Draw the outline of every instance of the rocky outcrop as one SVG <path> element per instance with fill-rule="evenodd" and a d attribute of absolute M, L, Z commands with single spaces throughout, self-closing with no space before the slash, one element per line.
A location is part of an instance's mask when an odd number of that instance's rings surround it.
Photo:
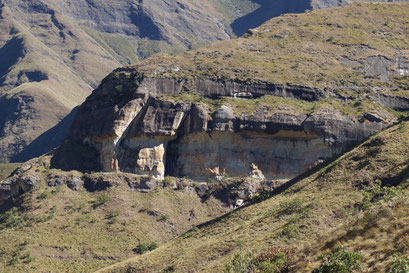
<path fill-rule="evenodd" d="M 24 174 L 20 175 L 15 175 L 5 180 L 0 182 L 0 205 L 6 201 L 11 198 L 15 198 L 22 194 L 30 191 L 41 182 L 41 178 L 37 175 L 33 174 Z"/>
<path fill-rule="evenodd" d="M 250 176 L 272 180 L 287 180 L 343 151 L 349 146 L 392 124 L 397 120 L 384 108 L 406 111 L 406 81 L 403 77 L 407 67 L 407 53 L 392 46 L 387 37 L 381 38 L 372 32 L 367 35 L 386 50 L 377 50 L 372 43 L 359 44 L 352 26 L 338 22 L 343 15 L 354 15 L 353 19 L 380 29 L 387 27 L 374 18 L 380 15 L 367 4 L 358 4 L 339 9 L 339 15 L 333 18 L 331 11 L 314 12 L 303 15 L 288 15 L 280 19 L 273 19 L 241 38 L 188 52 L 176 57 L 156 55 L 134 66 L 118 69 L 108 76 L 79 109 L 70 131 L 71 141 L 93 147 L 98 153 L 101 170 L 108 172 L 130 172 L 154 180 L 161 180 L 167 175 L 205 181 L 211 178 L 221 181 L 230 176 Z M 385 18 L 393 18 L 391 14 L 402 14 L 407 7 L 403 5 L 384 5 Z M 400 20 L 393 29 L 395 36 L 404 39 Z M 327 37 L 316 36 L 316 30 L 335 35 Z M 357 8 L 361 11 L 362 17 L 353 13 Z M 307 19 L 311 24 L 302 24 Z"/>
<path fill-rule="evenodd" d="M 394 96 L 390 96 L 381 94 L 379 94 L 375 99 L 378 103 L 385 106 L 386 107 L 393 109 L 397 111 L 409 111 L 409 98 L 405 97 Z"/>
<path fill-rule="evenodd" d="M 9 180 L 5 180 L 0 183 L 0 205 L 1 205 L 6 201 L 12 196 L 11 191 L 11 181 Z"/>
<path fill-rule="evenodd" d="M 67 187 L 74 191 L 76 191 L 80 190 L 83 185 L 83 182 L 80 176 L 71 174 L 67 175 L 63 174 L 57 174 L 55 175 L 51 175 L 48 179 L 48 186 L 53 187 L 64 185 L 67 185 Z"/>
<path fill-rule="evenodd" d="M 306 10 L 338 6 L 351 2 L 342 0 L 267 0 L 233 1 L 218 0 L 194 2 L 185 0 L 149 1 L 113 0 L 31 0 L 2 1 L 0 8 L 0 60 L 0 162 L 22 162 L 41 155 L 58 146 L 64 140 L 72 120 L 69 112 L 83 101 L 98 84 L 102 78 L 114 68 L 136 62 L 160 51 L 177 52 L 233 37 L 235 33 L 240 35 L 253 28 L 247 36 L 250 40 L 277 28 L 269 26 L 259 28 L 260 24 L 273 17 L 286 13 L 302 12 Z M 386 82 L 389 75 L 409 75 L 408 59 L 404 52 L 384 50 L 389 47 L 404 48 L 394 42 L 406 40 L 398 36 L 407 32 L 396 28 L 384 31 L 380 21 L 374 29 L 379 29 L 384 37 L 385 44 L 377 46 L 381 52 L 362 44 L 356 47 L 367 47 L 373 55 L 368 59 L 360 54 L 350 60 L 349 54 L 339 53 L 346 62 L 361 67 L 371 80 L 379 75 Z M 321 98 L 318 90 L 301 90 L 305 80 L 297 81 L 286 80 L 278 84 L 267 81 L 247 85 L 230 82 L 224 84 L 201 75 L 194 85 L 199 85 L 201 90 L 218 90 L 212 94 L 217 97 L 234 95 L 241 97 L 265 95 L 265 91 L 290 97 L 314 100 Z M 300 39 L 301 46 L 285 42 L 298 35 L 296 29 L 300 29 L 295 22 L 290 22 L 289 26 L 267 35 L 272 38 L 293 46 L 313 55 L 327 55 L 325 63 L 335 64 L 327 54 L 303 47 L 309 43 Z M 170 90 L 180 91 L 181 82 L 163 78 L 143 82 L 151 95 L 155 90 L 161 93 L 171 94 Z M 242 80 L 262 74 L 244 64 L 231 70 L 243 71 Z M 251 53 L 262 52 L 271 47 L 258 42 L 242 47 Z M 269 69 L 269 75 L 281 72 L 275 64 L 264 65 L 265 55 L 262 62 L 254 61 Z M 396 16 L 385 11 L 383 15 L 385 22 L 393 21 L 393 17 L 404 17 L 405 12 Z M 151 76 L 159 76 L 168 71 L 162 67 L 161 61 Z M 337 25 L 341 29 L 348 27 L 332 22 L 321 25 L 327 28 Z M 378 33 L 369 33 L 367 40 L 372 41 L 379 37 Z M 172 62 L 171 71 L 183 70 L 180 66 Z M 284 70 L 286 74 L 298 75 L 298 71 Z M 205 66 L 200 69 L 205 72 L 216 72 Z M 266 56 L 281 56 L 286 53 L 276 52 Z M 300 58 L 316 64 L 310 56 Z M 116 169 L 116 163 L 107 161 L 109 165 Z M 398 53 L 382 57 L 378 55 L 396 52 Z M 319 64 L 322 69 L 326 70 L 325 65 Z M 221 56 L 230 56 L 228 51 Z M 300 38 L 312 36 L 302 34 Z M 364 25 L 369 19 L 362 19 Z M 330 31 L 318 30 L 324 34 Z M 346 33 L 356 33 L 347 29 Z M 343 52 L 335 48 L 334 52 Z M 284 22 L 289 22 L 290 15 Z M 327 78 L 324 74 L 318 77 Z"/>
<path fill-rule="evenodd" d="M 133 70 L 123 69 L 115 72 L 94 92 L 80 108 L 70 132 L 70 137 L 74 141 L 95 147 L 99 154 L 102 170 L 112 172 L 119 171 L 133 173 L 156 180 L 162 180 L 166 174 L 179 177 L 184 176 L 200 180 L 215 176 L 209 170 L 222 170 L 229 176 L 245 176 L 250 175 L 268 179 L 289 179 L 312 167 L 319 160 L 329 158 L 343 151 L 347 146 L 387 127 L 394 119 L 388 114 L 383 118 L 374 118 L 374 115 L 355 117 L 344 115 L 330 106 L 320 107 L 307 114 L 288 104 L 282 104 L 275 106 L 261 105 L 251 112 L 242 110 L 234 104 L 234 100 L 250 104 L 254 99 L 267 95 L 271 95 L 300 100 L 308 103 L 329 97 L 327 92 L 319 89 L 301 86 L 281 85 L 259 82 L 253 84 L 230 81 L 226 82 L 198 79 L 190 82 L 180 79 L 164 79 L 147 77 Z M 195 102 L 183 101 L 183 90 L 193 83 L 196 88 L 191 92 L 199 97 L 205 97 L 211 101 L 221 97 L 228 97 L 234 99 L 229 103 L 220 105 L 216 108 L 207 102 Z M 161 96 L 172 95 L 167 99 Z M 127 84 L 136 82 L 136 85 Z"/>
<path fill-rule="evenodd" d="M 28 174 L 30 175 L 26 175 L 14 178 L 11 179 L 10 184 L 11 195 L 14 196 L 18 196 L 19 194 L 28 192 L 41 182 L 41 178 L 36 175 L 32 175 Z"/>
<path fill-rule="evenodd" d="M 216 1 L 221 10 L 214 8 L 214 1 L 203 1 L 199 4 L 184 0 L 162 1 L 158 0 L 142 1 L 118 0 L 35 0 L 31 1 L 14 0 L 12 1 L 0 1 L 0 23 L 2 27 L 0 33 L 0 162 L 22 162 L 41 155 L 58 146 L 66 136 L 71 120 L 61 121 L 71 110 L 82 102 L 98 84 L 104 76 L 117 67 L 134 63 L 160 51 L 180 51 L 232 37 L 232 32 L 226 19 L 240 17 L 242 13 L 230 12 L 224 15 L 223 10 L 232 11 L 236 8 L 224 9 L 225 1 Z M 246 5 L 253 6 L 250 0 Z"/>

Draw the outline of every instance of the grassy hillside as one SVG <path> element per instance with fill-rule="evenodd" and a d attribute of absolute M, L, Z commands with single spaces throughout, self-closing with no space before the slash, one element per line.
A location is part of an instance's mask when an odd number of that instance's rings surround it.
<path fill-rule="evenodd" d="M 287 14 L 271 20 L 238 39 L 219 42 L 209 46 L 174 57 L 158 55 L 146 60 L 135 66 L 137 70 L 158 77 L 175 77 L 185 79 L 201 77 L 221 81 L 232 80 L 246 82 L 265 81 L 284 84 L 288 83 L 318 87 L 322 89 L 326 88 L 344 96 L 358 97 L 379 92 L 392 95 L 408 96 L 407 76 L 400 75 L 398 67 L 392 63 L 399 57 L 409 59 L 409 48 L 408 25 L 409 3 L 379 4 L 370 4 L 358 3 L 344 7 L 310 12 L 306 14 Z M 392 62 L 388 64 L 373 64 L 371 60 L 372 56 L 379 56 Z M 163 73 L 156 70 L 158 62 L 163 67 L 178 67 L 181 69 L 162 69 Z M 380 71 L 372 71 L 371 68 L 377 67 Z"/>
<path fill-rule="evenodd" d="M 19 163 L 9 163 L 5 164 L 0 164 L 0 181 L 5 179 L 6 178 L 16 169 L 22 164 Z"/>
<path fill-rule="evenodd" d="M 409 164 L 408 160 L 409 150 L 409 122 L 405 121 L 378 134 L 323 168 L 304 178 L 299 178 L 291 181 L 266 200 L 249 206 L 199 226 L 161 246 L 155 251 L 139 256 L 104 269 L 99 272 L 221 272 L 237 253 L 246 253 L 250 251 L 259 253 L 270 247 L 288 247 L 296 249 L 294 256 L 297 261 L 293 269 L 297 272 L 308 272 L 317 265 L 316 254 L 342 243 L 352 250 L 363 252 L 362 272 L 385 272 L 385 268 L 394 253 L 398 253 L 405 256 L 409 255 L 406 238 L 409 231 L 406 223 L 409 216 L 408 204 Z M 375 180 L 379 180 L 385 185 L 399 185 L 404 188 L 392 194 L 376 194 Z"/>
<path fill-rule="evenodd" d="M 92 272 L 97 269 L 134 256 L 139 250 L 143 250 L 144 246 L 160 245 L 196 225 L 220 216 L 229 210 L 217 200 L 212 198 L 204 202 L 198 197 L 194 190 L 183 189 L 173 190 L 162 188 L 148 194 L 144 194 L 132 191 L 125 182 L 104 192 L 89 192 L 83 189 L 78 192 L 74 192 L 65 186 L 47 187 L 44 182 L 34 190 L 24 195 L 14 203 L 12 207 L 5 205 L 1 207 L 0 222 L 0 272 Z M 44 179 L 51 174 L 61 174 L 61 171 L 44 169 L 44 167 L 35 167 L 31 172 L 39 175 Z M 115 174 L 110 175 L 115 178 Z"/>

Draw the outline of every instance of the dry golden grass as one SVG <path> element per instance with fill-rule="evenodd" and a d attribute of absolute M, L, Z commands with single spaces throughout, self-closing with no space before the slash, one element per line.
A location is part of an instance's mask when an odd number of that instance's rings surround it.
<path fill-rule="evenodd" d="M 395 208 L 386 203 L 363 212 L 357 208 L 363 200 L 364 185 L 371 185 L 377 178 L 385 182 L 392 181 L 408 184 L 409 122 L 402 123 L 378 134 L 361 145 L 315 173 L 303 179 L 290 181 L 286 190 L 273 196 L 267 200 L 244 208 L 200 226 L 163 245 L 159 249 L 103 269 L 99 272 L 159 272 L 170 267 L 176 272 L 221 272 L 236 253 L 253 250 L 259 252 L 271 246 L 282 247 L 288 246 L 297 248 L 300 259 L 294 272 L 308 272 L 316 265 L 315 258 L 316 254 L 340 242 L 344 243 L 348 247 L 363 251 L 363 269 L 381 273 L 392 254 L 390 250 L 397 245 L 396 241 L 407 231 L 407 227 L 400 224 L 406 222 L 409 216 L 407 195 L 409 190 L 405 189 L 406 199 Z M 384 214 L 379 212 L 385 210 Z"/>
<path fill-rule="evenodd" d="M 0 181 L 4 180 L 6 178 L 16 169 L 22 164 L 20 163 L 8 163 L 4 164 L 0 164 Z"/>
<path fill-rule="evenodd" d="M 148 244 L 156 242 L 160 245 L 196 225 L 220 216 L 228 211 L 218 200 L 210 199 L 204 202 L 193 192 L 174 191 L 162 188 L 148 194 L 144 194 L 132 191 L 125 182 L 107 191 L 93 193 L 82 190 L 75 192 L 64 186 L 52 188 L 42 184 L 32 192 L 26 194 L 19 199 L 16 204 L 18 208 L 8 220 L 0 224 L 0 272 L 89 272 L 135 255 L 133 249 L 137 247 L 139 243 Z M 34 172 L 43 176 L 62 172 L 57 170 L 48 170 L 40 167 Z M 2 217 L 11 209 L 2 208 Z"/>
<path fill-rule="evenodd" d="M 311 12 L 304 14 L 287 14 L 271 20 L 256 29 L 256 34 L 232 40 L 217 42 L 210 46 L 187 52 L 179 56 L 173 57 L 160 54 L 152 57 L 136 65 L 136 69 L 149 75 L 156 71 L 155 77 L 173 77 L 185 79 L 193 79 L 198 77 L 219 80 L 236 80 L 252 82 L 259 80 L 284 84 L 288 83 L 327 88 L 344 95 L 355 96 L 373 91 L 373 87 L 380 87 L 380 92 L 396 95 L 408 96 L 405 85 L 399 82 L 399 78 L 391 77 L 391 82 L 381 82 L 377 76 L 369 77 L 363 72 L 364 60 L 370 56 L 382 55 L 393 61 L 398 55 L 409 57 L 409 46 L 408 27 L 409 3 L 377 4 L 358 3 L 344 7 Z M 159 64 L 163 67 L 177 66 L 181 69 L 177 72 L 170 70 L 160 73 L 156 70 Z M 356 67 L 348 65 L 347 62 L 356 63 Z"/>

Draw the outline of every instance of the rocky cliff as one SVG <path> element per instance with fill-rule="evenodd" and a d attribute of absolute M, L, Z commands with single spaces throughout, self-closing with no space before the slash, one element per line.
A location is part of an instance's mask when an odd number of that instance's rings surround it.
<path fill-rule="evenodd" d="M 159 180 L 168 175 L 198 179 L 206 179 L 214 175 L 237 176 L 250 175 L 254 163 L 267 179 L 289 179 L 322 161 L 343 151 L 347 146 L 363 139 L 395 122 L 398 116 L 409 110 L 407 87 L 408 62 L 404 48 L 392 47 L 388 44 L 387 39 L 374 36 L 372 41 L 358 39 L 348 31 L 354 24 L 365 21 L 368 27 L 381 29 L 385 27 L 375 16 L 379 8 L 385 9 L 386 20 L 396 12 L 406 13 L 408 5 L 360 5 L 340 9 L 286 16 L 271 21 L 239 39 L 223 42 L 176 57 L 158 55 L 132 67 L 118 69 L 108 76 L 79 109 L 69 134 L 71 141 L 92 146 L 99 152 L 101 170 L 129 172 L 152 177 Z M 339 17 L 358 9 L 359 14 L 366 12 L 367 18 L 356 15 L 348 23 L 344 22 L 339 32 L 332 32 L 334 40 L 343 39 L 335 43 L 319 36 L 308 42 L 316 27 L 325 36 L 326 26 L 339 24 Z M 267 68 L 281 65 L 282 70 L 278 71 Z M 401 39 L 407 39 L 402 32 L 395 28 Z M 307 70 L 312 65 L 322 68 L 315 70 Z M 277 40 L 285 44 L 279 48 L 276 44 Z M 308 47 L 310 42 L 315 44 L 315 49 Z M 299 64 L 288 67 L 288 62 Z M 301 59 L 286 60 L 296 56 Z M 293 50 L 293 55 L 288 54 L 287 50 Z"/>
<path fill-rule="evenodd" d="M 152 176 L 157 179 L 162 179 L 166 175 L 204 179 L 213 176 L 209 169 L 218 168 L 230 176 L 239 176 L 248 175 L 251 171 L 250 164 L 256 164 L 268 179 L 288 179 L 313 166 L 319 161 L 329 158 L 345 149 L 347 145 L 362 139 L 388 126 L 395 119 L 385 112 L 384 117 L 367 113 L 369 119 L 349 117 L 328 106 L 317 108 L 308 114 L 287 103 L 275 105 L 261 105 L 252 111 L 244 112 L 234 105 L 236 101 L 242 104 L 250 104 L 259 97 L 264 98 L 268 96 L 273 102 L 276 96 L 287 98 L 307 104 L 313 104 L 329 96 L 326 92 L 313 88 L 298 86 L 284 86 L 264 83 L 254 84 L 240 84 L 232 82 L 217 82 L 199 79 L 195 83 L 195 92 L 204 102 L 185 102 L 176 96 L 182 94 L 184 85 L 192 85 L 182 80 L 171 79 L 145 78 L 136 71 L 122 68 L 106 79 L 103 83 L 86 101 L 81 107 L 70 131 L 71 140 L 96 147 L 100 155 L 101 168 L 105 171 L 120 171 Z M 165 99 L 163 95 L 174 95 Z M 113 77 L 117 77 L 119 81 L 115 82 Z"/>

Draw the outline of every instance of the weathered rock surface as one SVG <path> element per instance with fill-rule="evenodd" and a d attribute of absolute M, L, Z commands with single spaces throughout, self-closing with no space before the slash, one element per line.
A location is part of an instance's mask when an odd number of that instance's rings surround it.
<path fill-rule="evenodd" d="M 385 29 L 384 22 L 377 21 L 380 12 L 368 4 L 358 4 L 339 9 L 298 15 L 287 15 L 282 18 L 273 19 L 238 40 L 222 42 L 177 56 L 156 55 L 134 66 L 117 69 L 107 77 L 79 109 L 69 133 L 70 142 L 88 145 L 96 151 L 100 170 L 107 172 L 122 172 L 133 173 L 154 180 L 161 180 L 167 175 L 192 178 L 199 181 L 215 178 L 219 181 L 229 176 L 252 176 L 272 180 L 287 180 L 343 151 L 349 146 L 396 122 L 389 108 L 399 111 L 407 111 L 407 81 L 404 75 L 408 67 L 408 54 L 400 48 L 391 46 L 389 38 L 369 33 L 367 44 L 362 44 L 354 33 L 354 26 L 344 22 L 342 18 L 347 15 L 367 23 L 364 27 Z M 408 5 L 384 5 L 385 18 L 395 18 L 390 14 L 404 14 Z M 393 30 L 397 38 L 405 40 L 403 22 L 399 21 Z M 324 33 L 318 37 L 313 29 L 318 29 Z M 363 16 L 353 13 L 358 8 Z"/>
<path fill-rule="evenodd" d="M 106 190 L 110 188 L 120 184 L 122 181 L 120 177 L 114 174 L 110 175 L 94 174 L 84 175 L 84 188 L 91 192 L 98 191 Z"/>
<path fill-rule="evenodd" d="M 11 197 L 11 181 L 7 179 L 7 180 L 1 182 L 0 185 L 0 205 L 1 205 Z"/>
<path fill-rule="evenodd" d="M 303 113 L 290 105 L 268 106 L 260 106 L 252 113 L 240 111 L 229 104 L 224 104 L 213 110 L 207 103 L 178 101 L 177 97 L 168 99 L 161 97 L 169 94 L 175 96 L 183 94 L 182 87 L 190 83 L 177 79 L 160 79 L 146 77 L 132 70 L 125 69 L 116 71 L 122 76 L 110 76 L 87 100 L 80 108 L 70 132 L 70 138 L 74 141 L 95 147 L 99 152 L 101 165 L 104 171 L 122 171 L 150 177 L 156 180 L 162 180 L 165 175 L 198 179 L 207 179 L 210 175 L 208 169 L 218 168 L 230 176 L 239 176 L 248 175 L 255 170 L 250 167 L 255 164 L 262 175 L 268 179 L 289 179 L 314 165 L 317 161 L 332 157 L 354 142 L 361 140 L 391 124 L 394 119 L 388 113 L 383 119 L 368 114 L 364 117 L 355 117 L 344 115 L 330 106 L 320 107 L 308 114 Z M 325 91 L 309 87 L 276 85 L 263 82 L 252 85 L 247 83 L 225 82 L 197 79 L 194 94 L 213 100 L 224 96 L 250 103 L 254 99 L 267 94 L 309 102 L 327 98 L 329 94 Z M 121 92 L 114 90 L 119 84 Z M 128 84 L 137 81 L 136 85 Z"/>
<path fill-rule="evenodd" d="M 5 180 L 0 182 L 0 205 L 6 201 L 11 198 L 15 198 L 22 194 L 30 191 L 41 182 L 41 178 L 37 175 L 33 174 L 24 174 L 20 175 L 15 175 Z"/>
<path fill-rule="evenodd" d="M 48 186 L 53 187 L 55 187 L 59 185 L 67 185 L 67 187 L 74 191 L 76 191 L 80 190 L 83 185 L 83 182 L 80 176 L 79 176 L 71 174 L 69 175 L 52 175 L 52 176 L 48 178 Z"/>

